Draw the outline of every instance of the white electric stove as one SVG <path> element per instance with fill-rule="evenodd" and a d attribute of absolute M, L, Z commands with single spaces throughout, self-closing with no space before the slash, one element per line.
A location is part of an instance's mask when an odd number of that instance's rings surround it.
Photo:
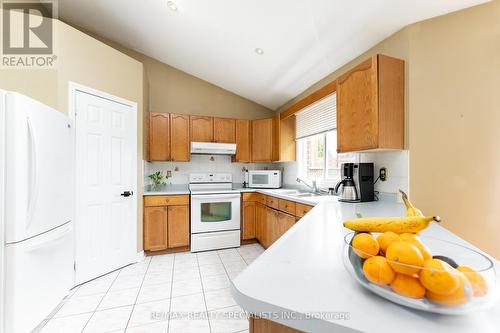
<path fill-rule="evenodd" d="M 198 173 L 190 175 L 190 182 L 189 187 L 191 194 L 191 252 L 196 252 L 228 248 L 236 247 L 240 247 L 240 191 L 233 190 L 232 179 L 232 175 L 227 173 Z"/>

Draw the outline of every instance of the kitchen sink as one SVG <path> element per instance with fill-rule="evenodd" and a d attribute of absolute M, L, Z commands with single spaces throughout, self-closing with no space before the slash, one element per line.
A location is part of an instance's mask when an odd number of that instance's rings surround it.
<path fill-rule="evenodd" d="M 329 194 L 324 193 L 320 193 L 302 192 L 297 192 L 293 194 L 289 194 L 289 195 L 297 197 L 310 197 L 325 196 Z"/>

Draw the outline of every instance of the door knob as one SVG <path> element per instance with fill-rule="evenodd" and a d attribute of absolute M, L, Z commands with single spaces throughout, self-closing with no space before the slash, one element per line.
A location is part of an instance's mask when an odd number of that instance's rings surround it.
<path fill-rule="evenodd" d="M 124 191 L 124 192 L 120 194 L 120 195 L 124 197 L 128 197 L 133 195 L 133 191 Z"/>

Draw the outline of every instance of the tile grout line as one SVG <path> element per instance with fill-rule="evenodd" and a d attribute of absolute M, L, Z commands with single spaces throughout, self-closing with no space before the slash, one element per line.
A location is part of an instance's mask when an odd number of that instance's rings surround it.
<path fill-rule="evenodd" d="M 138 293 L 135 300 L 134 304 L 132 304 L 132 308 L 129 317 L 125 326 L 124 333 L 128 328 L 128 326 L 136 305 L 137 303 L 138 298 L 140 294 L 142 287 L 144 283 L 145 278 L 149 270 L 150 264 L 151 266 L 152 259 L 148 262 L 146 270 L 143 276 L 141 283 L 139 287 Z"/>
<path fill-rule="evenodd" d="M 173 294 L 174 274 L 175 264 L 177 255 L 176 252 L 173 256 L 172 270 L 171 275 L 171 281 L 170 294 L 168 312 L 168 317 L 167 328 L 165 332 L 166 333 L 168 333 L 170 329 L 171 314 L 171 310 Z"/>
<path fill-rule="evenodd" d="M 90 321 L 93 317 L 99 306 L 102 302 L 106 296 L 109 292 L 111 288 L 116 281 L 121 271 L 121 269 L 120 269 L 110 285 L 97 305 L 89 318 L 86 322 L 84 326 L 81 331 L 81 332 L 85 332 L 84 331 Z"/>
<path fill-rule="evenodd" d="M 203 284 L 203 280 L 199 263 L 198 254 L 196 254 L 196 259 L 198 270 L 199 275 L 200 277 L 200 281 L 202 289 L 202 293 L 204 301 L 205 307 L 205 312 L 207 316 L 207 320 L 209 327 L 209 331 L 212 332 L 211 325 L 211 321 L 210 323 L 209 316 L 208 307 L 206 301 L 205 289 Z"/>

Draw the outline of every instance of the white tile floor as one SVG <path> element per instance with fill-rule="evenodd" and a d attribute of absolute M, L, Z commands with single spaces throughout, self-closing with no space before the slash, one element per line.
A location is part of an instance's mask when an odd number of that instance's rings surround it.
<path fill-rule="evenodd" d="M 75 288 L 52 318 L 48 319 L 39 332 L 44 333 L 102 333 L 107 332 L 120 333 L 124 332 L 131 333 L 221 333 L 248 332 L 248 321 L 243 316 L 235 319 L 234 313 L 243 313 L 231 296 L 229 288 L 231 279 L 235 278 L 252 261 L 264 251 L 259 244 L 250 244 L 239 248 L 193 254 L 189 253 L 168 254 L 146 258 L 143 262 L 131 265 Z M 168 318 L 167 312 L 175 317 Z"/>

